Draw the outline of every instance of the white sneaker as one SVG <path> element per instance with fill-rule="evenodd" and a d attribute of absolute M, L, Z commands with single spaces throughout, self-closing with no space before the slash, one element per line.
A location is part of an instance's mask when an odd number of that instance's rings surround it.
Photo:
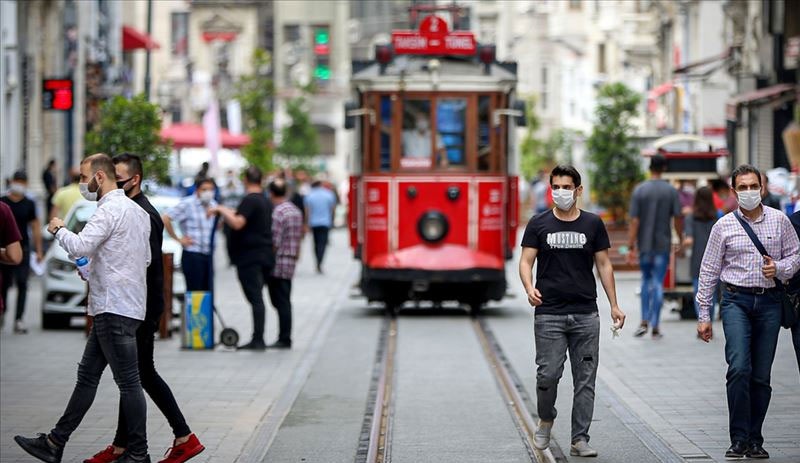
<path fill-rule="evenodd" d="M 27 332 L 27 328 L 26 328 L 21 320 L 16 320 L 15 322 L 13 331 L 17 334 L 26 334 Z"/>
<path fill-rule="evenodd" d="M 533 444 L 535 448 L 539 450 L 543 450 L 549 447 L 552 425 L 553 427 L 553 422 L 547 422 L 539 419 L 539 423 L 535 432 L 534 437 Z"/>
<path fill-rule="evenodd" d="M 570 456 L 591 457 L 595 457 L 599 454 L 596 450 L 589 446 L 588 442 L 582 439 L 575 442 L 571 445 L 570 452 Z"/>

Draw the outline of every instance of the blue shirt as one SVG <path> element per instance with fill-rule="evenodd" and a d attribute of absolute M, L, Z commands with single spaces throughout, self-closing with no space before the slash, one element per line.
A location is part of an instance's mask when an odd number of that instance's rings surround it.
<path fill-rule="evenodd" d="M 309 216 L 308 219 L 310 227 L 327 227 L 331 228 L 333 224 L 333 210 L 336 204 L 336 198 L 333 192 L 321 186 L 313 188 L 309 194 L 304 197 L 304 204 L 308 211 Z"/>

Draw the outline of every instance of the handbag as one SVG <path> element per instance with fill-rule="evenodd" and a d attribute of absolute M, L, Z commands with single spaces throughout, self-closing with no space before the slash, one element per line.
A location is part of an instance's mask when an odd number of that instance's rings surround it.
<path fill-rule="evenodd" d="M 796 324 L 800 318 L 800 293 L 793 293 L 789 292 L 783 283 L 775 276 L 774 281 L 779 294 L 781 309 L 781 326 L 785 328 L 790 328 Z M 765 248 L 756 235 L 748 223 L 742 219 L 738 213 L 734 212 L 734 214 L 739 221 L 753 243 L 760 253 L 764 256 L 770 257 Z"/>

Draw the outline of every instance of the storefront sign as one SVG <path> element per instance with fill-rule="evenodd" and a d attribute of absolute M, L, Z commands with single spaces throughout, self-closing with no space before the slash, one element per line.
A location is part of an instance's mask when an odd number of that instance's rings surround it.
<path fill-rule="evenodd" d="M 392 31 L 392 45 L 396 54 L 446 55 L 474 55 L 476 51 L 476 41 L 473 33 L 465 31 L 449 31 L 447 22 L 442 17 L 431 15 L 423 19 L 420 25 L 419 31 L 406 30 Z"/>

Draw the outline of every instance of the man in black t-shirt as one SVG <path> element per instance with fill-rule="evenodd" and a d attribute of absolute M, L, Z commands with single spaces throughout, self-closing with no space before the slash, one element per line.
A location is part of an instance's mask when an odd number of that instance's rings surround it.
<path fill-rule="evenodd" d="M 237 274 L 244 293 L 253 310 L 253 334 L 250 342 L 238 349 L 263 350 L 267 347 L 264 338 L 265 320 L 266 312 L 262 292 L 263 288 L 271 274 L 275 261 L 271 233 L 271 223 L 272 206 L 265 196 L 262 186 L 262 172 L 254 165 L 245 170 L 245 196 L 235 211 L 224 206 L 217 206 L 209 209 L 209 213 L 218 213 L 231 229 L 229 249 L 232 263 L 237 266 Z"/>
<path fill-rule="evenodd" d="M 593 414 L 599 347 L 599 320 L 595 279 L 592 270 L 596 263 L 602 284 L 611 306 L 611 316 L 616 329 L 623 327 L 625 315 L 618 307 L 612 266 L 608 254 L 610 243 L 604 224 L 597 215 L 578 209 L 576 203 L 583 191 L 580 175 L 574 167 L 561 165 L 553 169 L 549 178 L 555 209 L 534 216 L 529 222 L 523 236 L 519 273 L 530 304 L 535 308 L 534 330 L 537 368 L 537 408 L 540 419 L 534 438 L 534 446 L 539 449 L 547 449 L 556 412 L 557 385 L 562 374 L 567 351 L 572 365 L 574 388 L 572 418 L 571 455 L 585 457 L 596 456 L 597 452 L 589 446 L 589 428 Z M 532 268 L 538 259 L 537 277 L 534 285 Z"/>

